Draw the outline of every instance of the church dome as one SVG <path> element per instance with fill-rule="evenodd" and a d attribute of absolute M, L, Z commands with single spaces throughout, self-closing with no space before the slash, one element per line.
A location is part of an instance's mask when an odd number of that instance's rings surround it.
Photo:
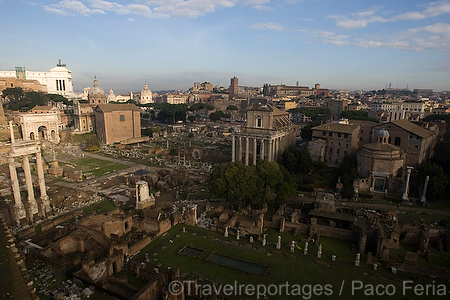
<path fill-rule="evenodd" d="M 95 78 L 94 82 L 94 86 L 89 90 L 89 95 L 100 94 L 105 94 L 104 90 L 100 87 L 99 87 L 97 79 Z"/>
<path fill-rule="evenodd" d="M 378 136 L 376 137 L 389 137 L 389 132 L 387 130 L 383 129 L 382 129 L 378 131 L 376 135 Z"/>

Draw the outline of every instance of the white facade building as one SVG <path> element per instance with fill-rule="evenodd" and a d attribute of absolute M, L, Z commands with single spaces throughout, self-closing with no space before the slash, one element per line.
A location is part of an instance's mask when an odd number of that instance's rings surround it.
<path fill-rule="evenodd" d="M 46 85 L 46 92 L 53 94 L 58 94 L 70 99 L 75 98 L 72 81 L 71 71 L 66 68 L 65 64 L 61 64 L 61 60 L 60 60 L 56 67 L 52 68 L 50 71 L 46 72 L 30 71 L 26 71 L 24 67 L 16 67 L 15 71 L 0 71 L 0 77 L 6 77 L 21 78 L 31 80 L 36 80 L 42 85 Z"/>
<path fill-rule="evenodd" d="M 139 99 L 139 103 L 142 104 L 154 103 L 152 96 L 152 94 L 151 90 L 148 89 L 148 85 L 146 84 L 144 84 L 144 88 L 141 91 L 140 97 Z"/>

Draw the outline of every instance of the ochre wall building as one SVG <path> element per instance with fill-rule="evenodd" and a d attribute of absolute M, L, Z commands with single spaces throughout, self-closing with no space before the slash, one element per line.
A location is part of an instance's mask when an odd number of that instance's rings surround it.
<path fill-rule="evenodd" d="M 106 144 L 111 144 L 141 137 L 140 110 L 135 104 L 98 104 L 94 110 L 97 135 L 102 142 Z"/>

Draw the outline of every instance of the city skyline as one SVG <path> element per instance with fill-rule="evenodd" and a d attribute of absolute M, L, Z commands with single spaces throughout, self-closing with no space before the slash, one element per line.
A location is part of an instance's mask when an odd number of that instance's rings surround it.
<path fill-rule="evenodd" d="M 389 83 L 394 88 L 429 88 L 437 91 L 450 90 L 450 23 L 448 19 L 450 12 L 450 1 L 377 1 L 375 5 L 369 1 L 293 0 L 143 0 L 121 1 L 83 0 L 48 0 L 39 2 L 0 0 L 0 35 L 4 41 L 0 61 L 0 70 L 14 70 L 14 66 L 23 66 L 29 71 L 47 71 L 54 67 L 60 58 L 72 72 L 74 91 L 82 92 L 83 88 L 92 86 L 95 75 L 106 94 L 111 88 L 116 93 L 139 92 L 146 82 L 151 90 L 186 90 L 196 82 L 208 82 L 228 87 L 233 76 L 238 77 L 240 86 L 261 86 L 265 84 L 305 85 L 311 87 L 316 83 L 327 89 L 369 90 L 385 88 Z"/>

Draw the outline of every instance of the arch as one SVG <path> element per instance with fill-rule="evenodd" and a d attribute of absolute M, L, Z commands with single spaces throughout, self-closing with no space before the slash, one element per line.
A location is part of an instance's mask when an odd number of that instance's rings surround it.
<path fill-rule="evenodd" d="M 35 140 L 35 134 L 36 133 L 32 132 L 30 134 L 30 140 Z"/>
<path fill-rule="evenodd" d="M 56 131 L 55 130 L 51 130 L 51 139 L 54 140 L 56 139 Z"/>
<path fill-rule="evenodd" d="M 43 139 L 46 140 L 48 139 L 47 128 L 47 127 L 43 125 L 38 128 L 38 135 L 39 139 Z"/>
<path fill-rule="evenodd" d="M 401 138 L 399 137 L 395 137 L 394 141 L 394 145 L 399 146 L 400 146 L 401 142 Z"/>

